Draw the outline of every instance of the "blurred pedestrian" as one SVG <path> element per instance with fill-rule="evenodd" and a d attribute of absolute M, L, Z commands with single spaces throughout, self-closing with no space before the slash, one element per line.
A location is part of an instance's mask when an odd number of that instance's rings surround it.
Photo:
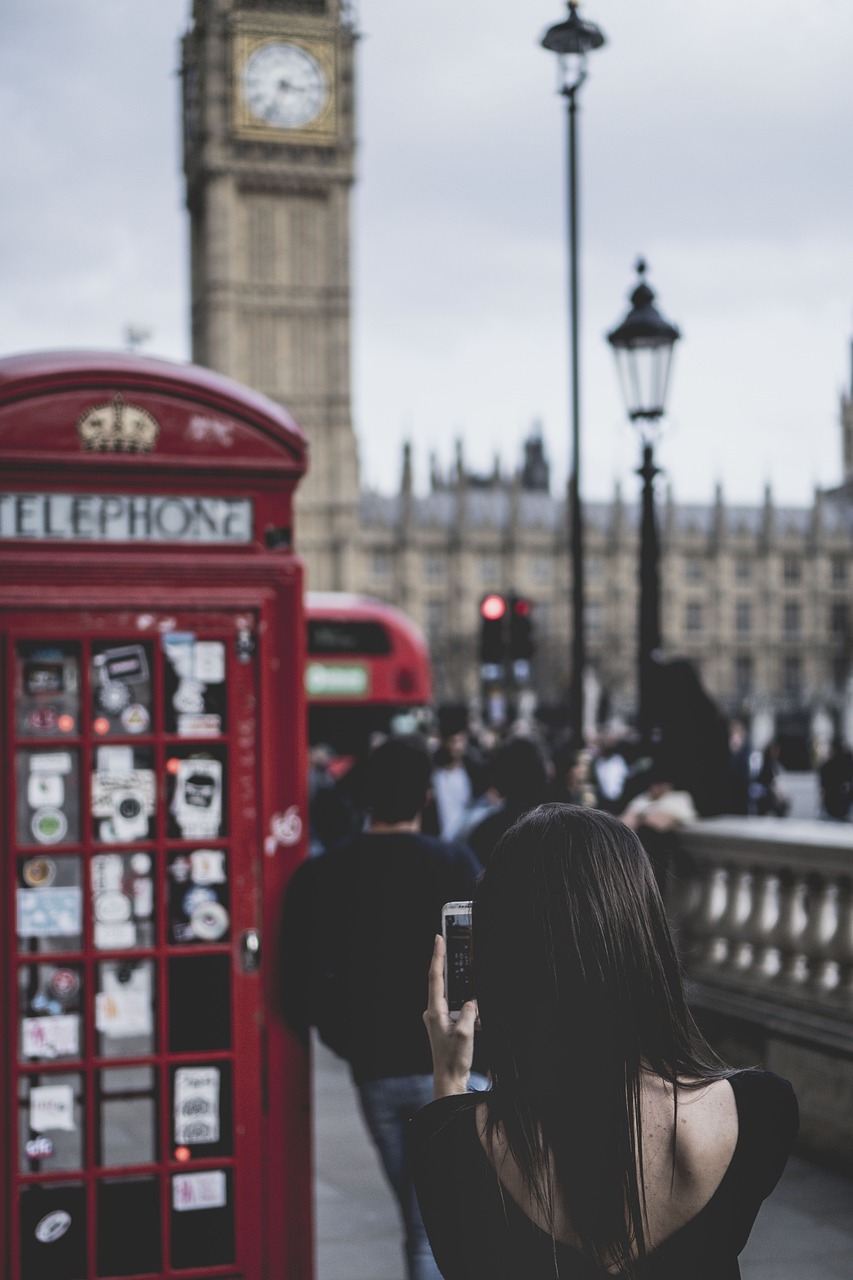
<path fill-rule="evenodd" d="M 431 759 L 421 739 L 391 738 L 372 751 L 366 762 L 364 784 L 369 810 L 368 827 L 331 851 L 302 863 L 295 873 L 286 896 L 281 938 L 281 987 L 283 1012 L 292 1029 L 304 1040 L 313 1024 L 326 1044 L 349 1062 L 364 1117 L 401 1210 L 409 1280 L 440 1280 L 419 1215 L 410 1173 L 405 1137 L 409 1119 L 432 1095 L 431 1055 L 422 1017 L 424 978 L 445 902 L 470 898 L 480 867 L 470 849 L 421 834 L 420 823 L 430 784 Z"/>
<path fill-rule="evenodd" d="M 853 803 L 853 755 L 840 736 L 836 736 L 831 743 L 829 754 L 819 771 L 820 790 L 823 809 L 827 818 L 838 821 L 848 821 Z"/>
<path fill-rule="evenodd" d="M 428 815 L 425 829 L 435 832 L 445 839 L 457 839 L 465 826 L 469 812 L 486 785 L 486 768 L 482 759 L 472 746 L 469 734 L 469 717 L 467 708 L 461 703 L 440 707 L 438 714 L 440 742 L 435 754 L 432 781 L 434 812 Z"/>
<path fill-rule="evenodd" d="M 482 864 L 486 865 L 497 842 L 522 814 L 541 803 L 545 799 L 549 779 L 546 757 L 536 740 L 520 737 L 511 739 L 496 749 L 491 762 L 491 783 L 501 798 L 499 806 L 472 829 L 468 836 L 468 843 Z"/>
<path fill-rule="evenodd" d="M 599 806 L 609 812 L 618 812 L 621 803 L 629 773 L 629 766 L 619 738 L 612 734 L 604 734 L 593 761 L 593 769 Z"/>
<path fill-rule="evenodd" d="M 750 796 L 751 806 L 758 815 L 784 817 L 789 813 L 791 801 L 780 782 L 784 772 L 781 762 L 781 745 L 776 738 L 769 742 L 761 756 L 760 764 L 750 785 Z"/>

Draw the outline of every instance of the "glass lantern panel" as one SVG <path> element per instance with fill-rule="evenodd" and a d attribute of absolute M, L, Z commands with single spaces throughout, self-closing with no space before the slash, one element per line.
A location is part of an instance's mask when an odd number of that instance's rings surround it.
<path fill-rule="evenodd" d="M 79 1058 L 83 1050 L 81 1018 L 82 1002 L 82 967 L 45 964 L 21 965 L 18 971 L 18 1054 L 20 1062 L 57 1061 Z"/>
<path fill-rule="evenodd" d="M 83 1077 L 78 1073 L 50 1073 L 20 1076 L 18 1083 L 19 1135 L 18 1165 L 20 1173 L 49 1172 L 83 1169 Z"/>
<path fill-rule="evenodd" d="M 231 1170 L 205 1170 L 175 1174 L 172 1179 L 171 1246 L 173 1268 L 180 1269 L 201 1266 L 215 1266 L 233 1263 L 235 1255 L 233 1184 Z"/>
<path fill-rule="evenodd" d="M 103 843 L 124 846 L 153 838 L 155 832 L 156 792 L 153 749 L 145 747 L 106 745 L 95 749 L 91 785 L 93 838 Z"/>
<path fill-rule="evenodd" d="M 80 652 L 78 644 L 29 641 L 16 644 L 15 659 L 15 713 L 16 733 L 21 738 L 62 738 L 80 733 Z"/>
<path fill-rule="evenodd" d="M 95 735 L 102 738 L 132 736 L 151 732 L 153 708 L 152 675 L 152 653 L 150 644 L 116 642 L 93 644 L 91 670 L 92 728 Z"/>
<path fill-rule="evenodd" d="M 154 1162 L 157 1158 L 157 1075 L 154 1068 L 145 1066 L 102 1069 L 97 1078 L 99 1103 L 98 1130 L 98 1163 L 103 1166 L 116 1167 L 139 1165 Z"/>
<path fill-rule="evenodd" d="M 80 837 L 80 769 L 79 752 L 74 749 L 38 750 L 23 749 L 16 753 L 17 810 L 16 817 L 17 842 L 21 845 L 38 845 L 49 847 L 79 843 Z"/>
<path fill-rule="evenodd" d="M 79 950 L 83 944 L 82 897 L 82 862 L 80 857 L 39 855 L 19 860 L 16 896 L 16 926 L 19 952 L 43 954 Z"/>
<path fill-rule="evenodd" d="M 151 853 L 138 851 L 97 854 L 91 859 L 91 874 L 93 939 L 95 948 L 106 950 L 153 946 L 155 940 L 154 865 Z"/>
<path fill-rule="evenodd" d="M 155 965 L 153 961 L 128 959 L 102 961 L 97 967 L 97 991 L 95 1005 L 95 1017 L 98 1055 L 107 1058 L 124 1058 L 150 1055 L 156 1051 Z"/>
<path fill-rule="evenodd" d="M 98 1226 L 97 1233 L 97 1275 L 112 1277 L 159 1273 L 162 1269 L 161 1217 L 159 1183 L 154 1177 L 138 1178 L 105 1178 L 98 1184 L 97 1201 Z"/>
<path fill-rule="evenodd" d="M 86 1190 L 82 1184 L 65 1182 L 57 1185 L 26 1186 L 21 1192 L 20 1203 L 21 1280 L 85 1280 L 88 1274 L 86 1216 Z"/>

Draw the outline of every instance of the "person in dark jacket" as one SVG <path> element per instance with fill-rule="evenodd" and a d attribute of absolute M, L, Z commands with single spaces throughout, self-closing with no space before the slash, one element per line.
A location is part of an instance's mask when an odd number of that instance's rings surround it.
<path fill-rule="evenodd" d="M 499 839 L 523 813 L 535 807 L 545 799 L 548 785 L 548 768 L 544 754 L 537 743 L 529 738 L 512 738 L 496 750 L 492 763 L 492 784 L 502 798 L 502 804 L 473 828 L 468 837 L 468 843 L 482 864 L 486 865 Z"/>
<path fill-rule="evenodd" d="M 438 1276 L 419 1213 L 409 1169 L 405 1138 L 409 1118 L 432 1097 L 432 1069 L 429 1042 L 422 1018 L 424 979 L 445 902 L 470 899 L 481 866 L 468 848 L 420 833 L 421 815 L 427 800 L 432 764 L 425 746 L 418 738 L 391 738 L 373 751 L 366 761 L 365 791 L 370 813 L 367 829 L 298 867 L 286 896 L 282 927 L 282 1000 L 285 1017 L 300 1038 L 314 1025 L 325 1043 L 349 1062 L 366 1122 L 400 1207 L 405 1233 L 409 1280 L 437 1280 Z"/>

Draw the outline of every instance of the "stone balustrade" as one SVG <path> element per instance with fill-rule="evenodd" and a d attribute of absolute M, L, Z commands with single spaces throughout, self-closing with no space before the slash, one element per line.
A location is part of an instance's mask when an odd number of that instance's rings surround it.
<path fill-rule="evenodd" d="M 698 1005 L 758 1023 L 764 1027 L 834 1051 L 853 1054 L 853 825 L 762 818 L 719 818 L 697 823 L 678 832 L 678 853 L 671 862 L 667 901 L 679 940 L 689 984 Z"/>

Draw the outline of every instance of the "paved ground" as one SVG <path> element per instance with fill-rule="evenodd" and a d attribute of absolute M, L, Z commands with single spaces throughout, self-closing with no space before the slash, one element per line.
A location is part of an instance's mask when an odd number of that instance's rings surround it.
<path fill-rule="evenodd" d="M 396 1208 L 361 1120 L 356 1099 L 344 1064 L 318 1044 L 315 1055 L 316 1184 L 318 1280 L 405 1280 Z M 805 1161 L 794 1157 L 773 1197 L 764 1205 L 741 1261 L 743 1280 L 853 1280 L 853 1179 L 831 1174 Z"/>

